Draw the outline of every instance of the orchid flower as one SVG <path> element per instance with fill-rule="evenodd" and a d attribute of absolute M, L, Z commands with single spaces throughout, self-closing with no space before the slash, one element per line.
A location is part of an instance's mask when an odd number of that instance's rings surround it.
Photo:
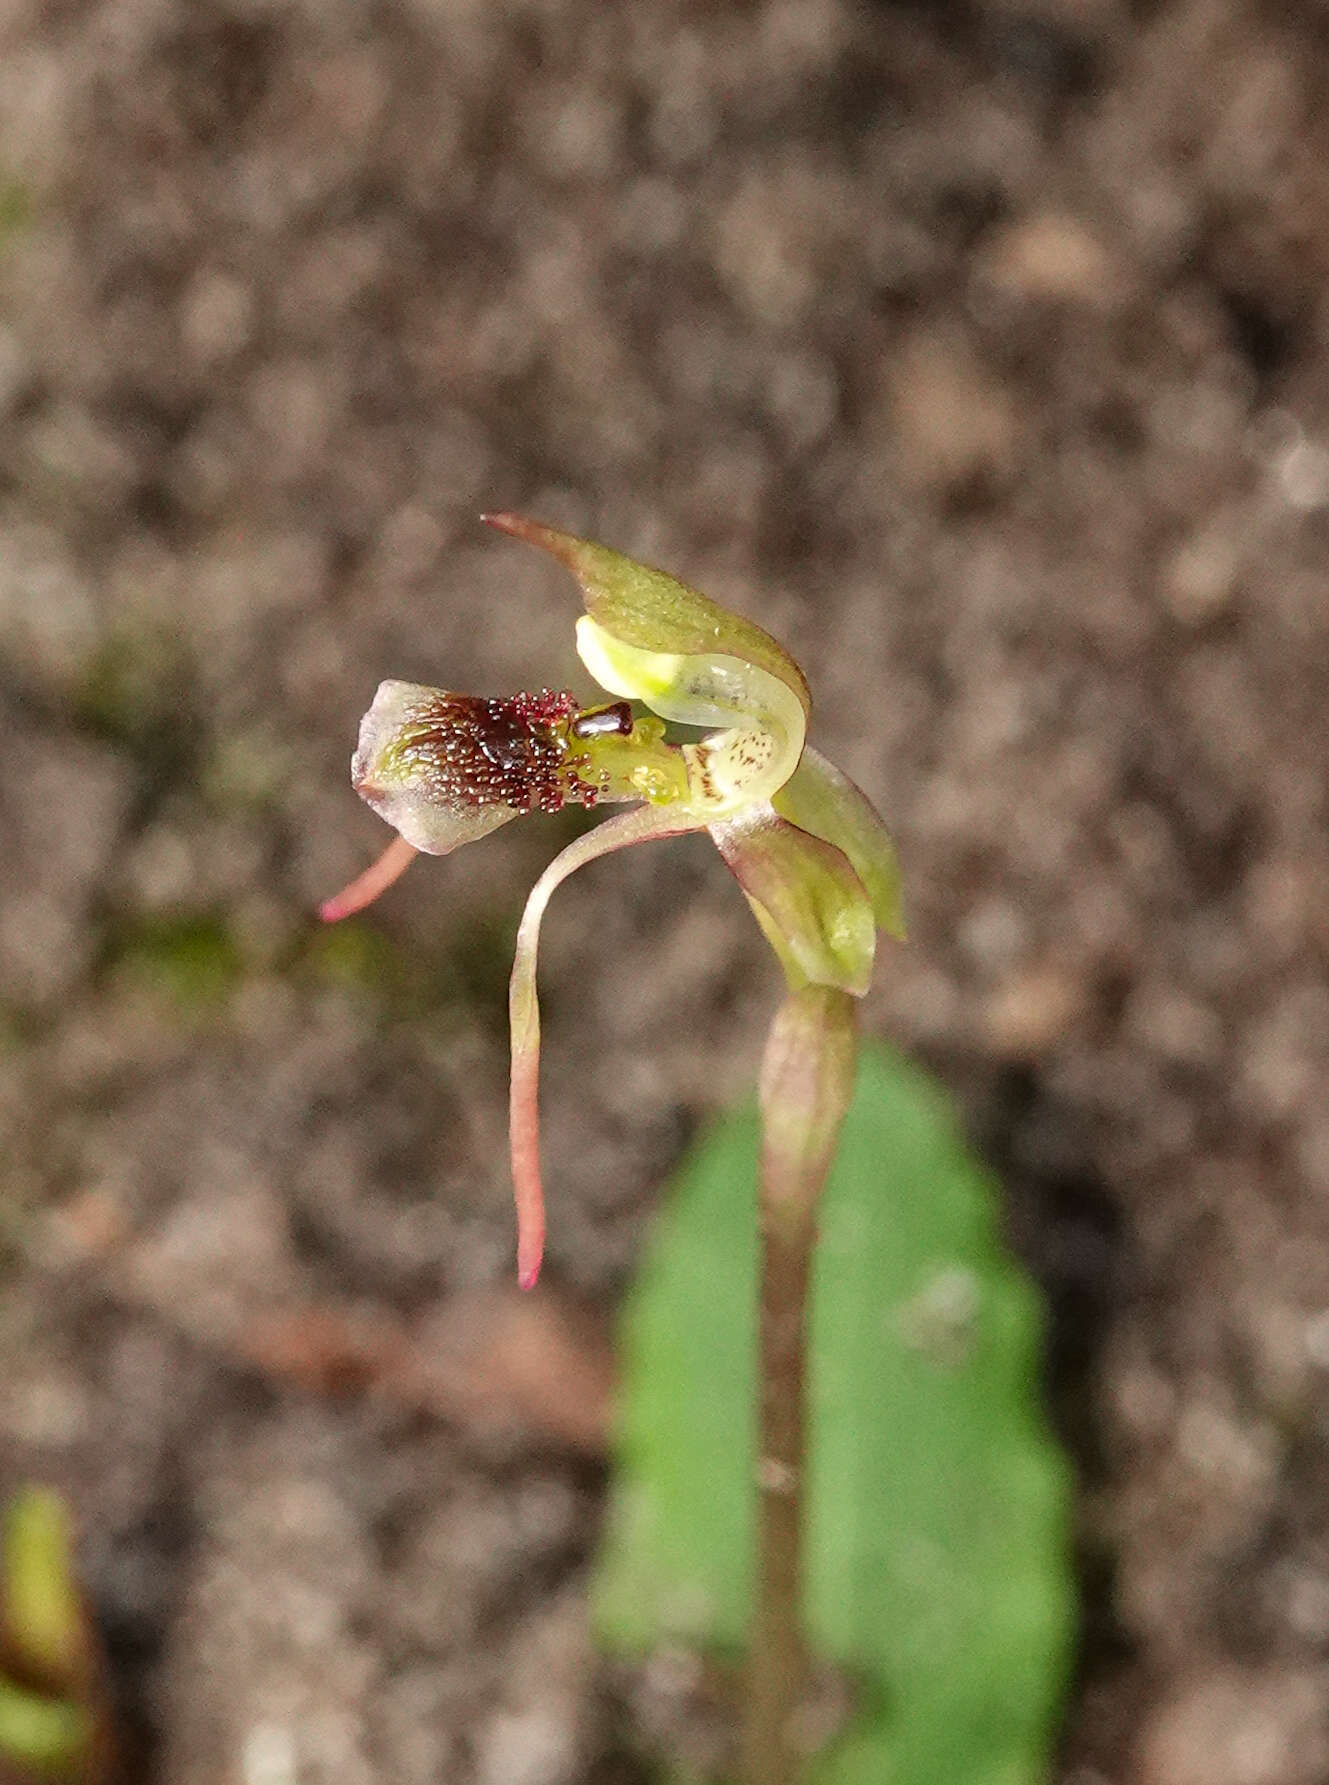
<path fill-rule="evenodd" d="M 897 864 L 883 821 L 857 786 L 805 742 L 811 699 L 800 667 L 770 635 L 674 579 L 601 546 L 511 514 L 485 515 L 490 525 L 552 553 L 579 582 L 587 612 L 576 623 L 576 650 L 609 702 L 582 709 L 571 694 L 547 690 L 488 700 L 400 681 L 383 681 L 362 723 L 351 767 L 353 787 L 398 833 L 379 860 L 319 911 L 326 922 L 357 912 L 394 882 L 419 852 L 442 856 L 529 811 L 630 802 L 632 807 L 577 838 L 546 869 L 531 892 L 520 924 L 510 987 L 511 1059 L 510 1142 L 518 1227 L 518 1276 L 523 1289 L 535 1286 L 543 1254 L 545 1223 L 538 1140 L 539 1015 L 535 976 L 540 925 L 551 894 L 576 868 L 620 848 L 693 830 L 707 829 L 742 888 L 794 991 L 814 984 L 861 996 L 869 987 L 877 929 L 902 937 Z M 670 738 L 671 724 L 702 730 L 696 742 Z"/>

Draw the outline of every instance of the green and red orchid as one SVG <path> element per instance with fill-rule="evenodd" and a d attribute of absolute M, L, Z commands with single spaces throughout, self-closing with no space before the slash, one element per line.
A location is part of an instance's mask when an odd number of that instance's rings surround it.
<path fill-rule="evenodd" d="M 327 922 L 343 918 L 375 899 L 420 852 L 441 856 L 529 811 L 632 802 L 633 806 L 574 840 L 548 867 L 531 891 L 519 929 L 509 995 L 512 1051 L 510 1133 L 518 1228 L 518 1276 L 523 1288 L 535 1285 L 544 1249 L 545 1221 L 538 1143 L 539 1016 L 535 970 L 541 919 L 554 889 L 583 864 L 634 843 L 707 829 L 742 888 L 793 989 L 821 985 L 861 997 L 869 987 L 878 930 L 903 936 L 895 853 L 879 815 L 853 782 L 806 744 L 811 697 L 799 666 L 770 635 L 669 576 L 596 544 L 507 513 L 484 517 L 495 527 L 552 553 L 578 580 L 587 612 L 577 622 L 577 653 L 611 703 L 582 709 L 571 694 L 546 691 L 485 700 L 395 680 L 382 683 L 363 721 L 351 768 L 354 789 L 399 833 L 378 861 L 319 912 Z M 699 741 L 673 741 L 670 724 L 702 730 Z"/>

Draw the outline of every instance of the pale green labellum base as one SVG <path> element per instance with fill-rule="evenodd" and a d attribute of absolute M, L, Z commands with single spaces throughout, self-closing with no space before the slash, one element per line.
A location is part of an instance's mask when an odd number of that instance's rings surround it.
<path fill-rule="evenodd" d="M 781 679 L 739 658 L 722 654 L 688 655 L 655 652 L 621 642 L 586 615 L 577 622 L 577 648 L 589 672 L 604 689 L 622 698 L 639 700 L 667 721 L 703 728 L 724 727 L 700 744 L 683 746 L 691 781 L 690 803 L 694 810 L 719 817 L 768 800 L 794 773 L 804 744 L 807 717 L 797 696 Z"/>

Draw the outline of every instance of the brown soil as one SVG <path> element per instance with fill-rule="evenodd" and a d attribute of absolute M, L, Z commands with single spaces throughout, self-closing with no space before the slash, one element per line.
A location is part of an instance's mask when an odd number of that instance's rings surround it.
<path fill-rule="evenodd" d="M 700 840 L 597 867 L 555 904 L 544 963 L 552 1254 L 542 1312 L 513 1308 L 504 1118 L 506 952 L 523 892 L 566 829 L 535 819 L 408 877 L 360 937 L 316 936 L 309 914 L 383 839 L 345 782 L 356 718 L 385 674 L 483 692 L 584 682 L 571 651 L 572 592 L 555 571 L 475 524 L 480 507 L 519 507 L 669 565 L 791 642 L 819 698 L 817 741 L 880 798 L 906 862 L 912 941 L 885 964 L 867 1018 L 941 1071 L 1009 1186 L 1012 1235 L 1051 1298 L 1053 1407 L 1080 1466 L 1087 1642 L 1064 1747 L 1063 1785 L 1314 1785 L 1329 1775 L 1329 571 L 1329 34 L 1316 0 L 1025 0 L 1024 5 L 550 0 L 58 0 L 9 0 L 0 11 L 0 816 L 5 842 L 0 931 L 0 1485 L 40 1472 L 69 1488 L 141 1778 L 166 1785 L 600 1785 L 638 1780 L 665 1689 L 609 1673 L 587 1641 L 583 1588 L 603 1491 L 604 1334 L 663 1178 L 696 1123 L 750 1083 L 776 979 L 733 885 Z"/>

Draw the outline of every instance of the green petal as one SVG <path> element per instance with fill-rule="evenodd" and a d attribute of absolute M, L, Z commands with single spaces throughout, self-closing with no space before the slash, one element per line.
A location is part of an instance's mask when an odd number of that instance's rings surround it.
<path fill-rule="evenodd" d="M 707 729 L 711 733 L 699 743 L 680 746 L 689 779 L 688 805 L 698 814 L 714 819 L 770 799 L 794 772 L 803 749 L 807 718 L 796 696 L 782 680 L 738 658 L 715 654 L 691 656 L 650 652 L 620 642 L 585 615 L 577 625 L 578 650 L 589 672 L 610 692 L 641 701 L 666 720 Z"/>
<path fill-rule="evenodd" d="M 869 988 L 875 950 L 876 922 L 868 894 L 846 855 L 837 847 L 791 824 L 766 805 L 709 827 L 712 836 L 748 898 L 758 920 L 784 966 L 793 990 L 809 983 L 835 987 L 862 997 Z"/>
<path fill-rule="evenodd" d="M 791 777 L 773 797 L 774 808 L 791 823 L 836 847 L 847 856 L 870 899 L 877 926 L 898 941 L 905 938 L 899 865 L 893 843 L 880 816 L 862 792 L 846 775 L 809 746 Z"/>

